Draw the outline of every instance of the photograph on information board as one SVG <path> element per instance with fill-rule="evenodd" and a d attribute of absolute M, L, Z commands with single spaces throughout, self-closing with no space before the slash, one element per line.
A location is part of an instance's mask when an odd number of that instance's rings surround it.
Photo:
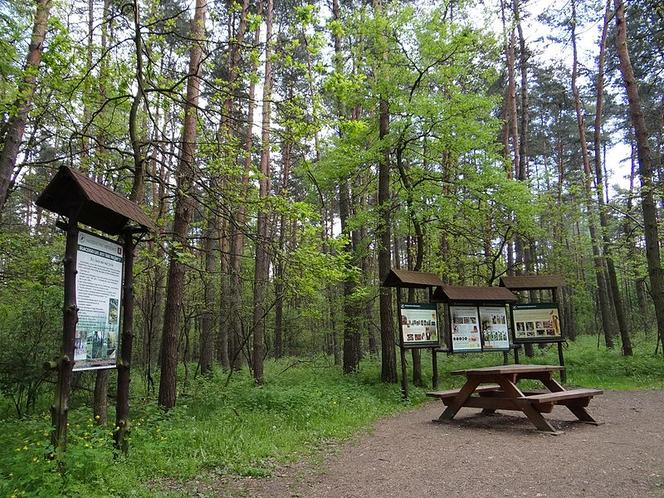
<path fill-rule="evenodd" d="M 123 250 L 122 246 L 106 239 L 95 236 L 85 232 L 79 232 L 77 259 L 76 293 L 78 312 L 75 341 L 74 371 L 105 368 L 114 368 L 116 364 L 120 318 L 120 304 L 123 273 Z"/>
<path fill-rule="evenodd" d="M 509 350 L 509 337 L 506 311 L 504 306 L 502 307 L 479 307 L 480 322 L 482 327 L 483 345 L 484 350 L 492 350 L 501 351 Z"/>
<path fill-rule="evenodd" d="M 514 338 L 515 342 L 550 342 L 562 340 L 561 328 L 558 307 L 554 304 L 534 304 L 512 305 L 512 315 L 514 331 Z"/>
<path fill-rule="evenodd" d="M 465 352 L 482 351 L 482 346 L 480 336 L 480 325 L 476 306 L 450 306 L 451 340 L 452 350 L 456 352 Z"/>
<path fill-rule="evenodd" d="M 437 309 L 436 304 L 427 304 L 403 303 L 400 309 L 400 315 L 402 335 L 402 342 L 405 347 L 429 347 L 438 345 L 438 330 Z"/>

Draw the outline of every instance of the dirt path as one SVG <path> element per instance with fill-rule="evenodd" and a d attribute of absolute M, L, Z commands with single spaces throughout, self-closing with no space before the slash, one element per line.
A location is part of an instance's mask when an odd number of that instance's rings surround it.
<path fill-rule="evenodd" d="M 491 417 L 477 417 L 479 410 L 462 409 L 452 424 L 439 425 L 430 422 L 442 412 L 442 403 L 429 403 L 419 410 L 386 419 L 377 423 L 373 432 L 342 445 L 319 465 L 301 464 L 281 469 L 276 477 L 265 479 L 242 479 L 209 484 L 196 491 L 214 496 L 281 497 L 420 497 L 429 496 L 486 497 L 518 496 L 539 497 L 664 497 L 664 391 L 643 392 L 610 392 L 592 400 L 589 410 L 596 419 L 605 423 L 599 427 L 571 422 L 575 419 L 564 407 L 556 407 L 547 417 L 557 429 L 564 431 L 563 435 L 553 436 L 536 432 L 525 417 L 514 412 L 503 412 Z"/>

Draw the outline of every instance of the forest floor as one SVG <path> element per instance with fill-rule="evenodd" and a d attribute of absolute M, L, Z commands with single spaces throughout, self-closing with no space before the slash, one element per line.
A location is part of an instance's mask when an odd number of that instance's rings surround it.
<path fill-rule="evenodd" d="M 418 409 L 381 420 L 370 431 L 347 442 L 329 446 L 307 460 L 277 468 L 272 477 L 264 478 L 203 476 L 185 483 L 160 483 L 160 491 L 177 495 L 245 497 L 369 497 L 438 496 L 485 497 L 510 496 L 547 497 L 591 496 L 612 497 L 664 497 L 664 391 L 611 391 L 592 400 L 588 410 L 603 425 L 595 426 L 574 422 L 575 417 L 563 407 L 555 407 L 553 412 L 544 416 L 563 434 L 549 435 L 538 432 L 523 415 L 503 411 L 491 417 L 479 416 L 477 409 L 462 409 L 453 423 L 441 425 L 431 422 L 442 413 L 443 403 L 431 401 Z"/>

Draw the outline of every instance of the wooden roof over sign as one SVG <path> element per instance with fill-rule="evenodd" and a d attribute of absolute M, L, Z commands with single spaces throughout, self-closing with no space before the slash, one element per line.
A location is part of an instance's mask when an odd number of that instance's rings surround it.
<path fill-rule="evenodd" d="M 382 283 L 383 287 L 419 288 L 436 287 L 444 285 L 443 281 L 436 275 L 432 273 L 397 269 L 391 269 L 390 271 Z"/>
<path fill-rule="evenodd" d="M 551 289 L 562 287 L 564 286 L 564 280 L 562 276 L 558 275 L 523 275 L 519 276 L 504 276 L 500 278 L 500 286 L 512 290 L 528 290 Z"/>
<path fill-rule="evenodd" d="M 77 216 L 77 221 L 111 235 L 117 235 L 129 230 L 140 232 L 147 232 L 155 230 L 155 225 L 137 204 L 102 185 L 93 181 L 82 173 L 66 166 L 62 166 L 37 199 L 36 204 L 43 208 L 69 218 L 73 215 Z"/>
<path fill-rule="evenodd" d="M 503 287 L 479 287 L 457 286 L 444 285 L 436 289 L 433 295 L 433 300 L 444 302 L 494 302 L 498 303 L 517 302 L 518 298 L 509 290 Z"/>

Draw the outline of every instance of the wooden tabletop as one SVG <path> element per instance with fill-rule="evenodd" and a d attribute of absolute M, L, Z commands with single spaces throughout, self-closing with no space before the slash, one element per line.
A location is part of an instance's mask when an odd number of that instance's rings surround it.
<path fill-rule="evenodd" d="M 504 375 L 526 373 L 551 372 L 564 370 L 564 367 L 557 365 L 527 365 L 518 364 L 514 365 L 503 365 L 488 367 L 459 370 L 451 372 L 454 375 L 464 375 L 468 376 L 481 375 Z"/>

